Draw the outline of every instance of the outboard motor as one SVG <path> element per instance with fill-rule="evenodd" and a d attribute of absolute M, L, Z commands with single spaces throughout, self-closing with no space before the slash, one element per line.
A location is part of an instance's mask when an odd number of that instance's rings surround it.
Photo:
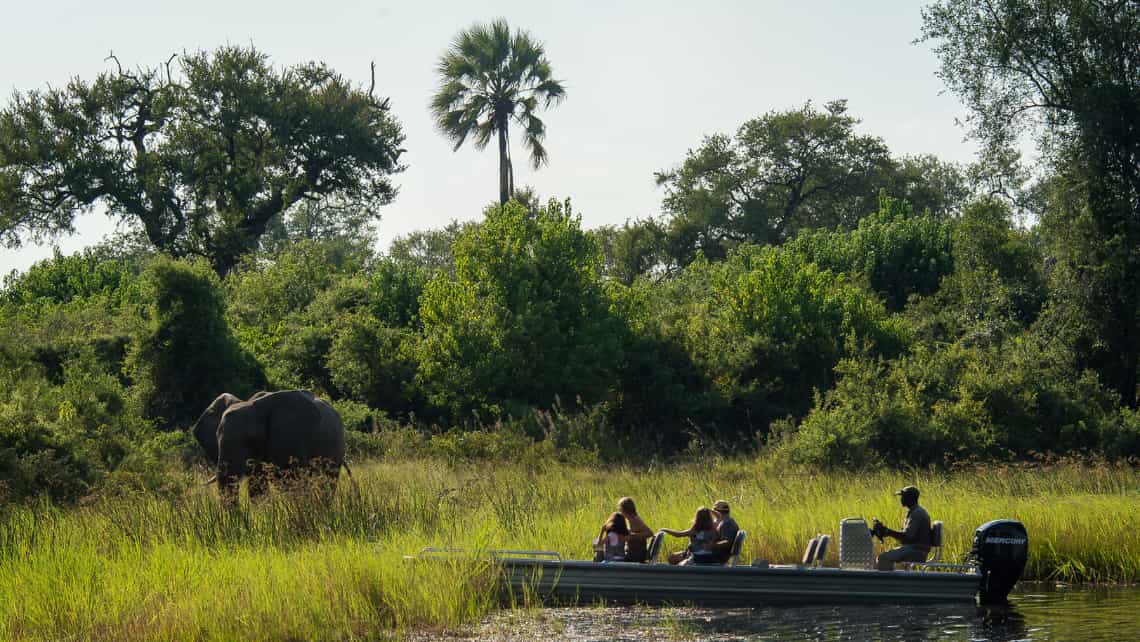
<path fill-rule="evenodd" d="M 1020 522 L 1012 520 L 994 520 L 979 527 L 976 531 L 970 556 L 978 566 L 982 576 L 979 587 L 979 596 L 982 604 L 1004 604 L 1009 593 L 1022 574 L 1026 565 L 1028 549 L 1028 538 L 1026 529 Z"/>

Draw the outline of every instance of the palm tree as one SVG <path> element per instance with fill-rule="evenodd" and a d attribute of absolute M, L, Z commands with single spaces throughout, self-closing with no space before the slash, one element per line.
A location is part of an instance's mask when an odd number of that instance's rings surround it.
<path fill-rule="evenodd" d="M 523 145 L 529 150 L 534 169 L 547 162 L 547 154 L 542 142 L 545 136 L 545 125 L 535 114 L 541 101 L 543 109 L 561 101 L 565 94 L 565 87 L 552 77 L 552 71 L 542 45 L 534 41 L 527 31 L 517 30 L 512 34 L 507 21 L 500 19 L 488 25 L 478 24 L 458 34 L 449 50 L 441 57 L 437 66 L 441 81 L 440 87 L 430 103 L 438 130 L 455 143 L 453 150 L 458 150 L 470 135 L 477 149 L 484 149 L 494 135 L 498 135 L 500 178 L 500 201 L 505 204 L 514 193 L 514 180 L 510 154 L 509 124 L 513 119 L 523 130 Z"/>

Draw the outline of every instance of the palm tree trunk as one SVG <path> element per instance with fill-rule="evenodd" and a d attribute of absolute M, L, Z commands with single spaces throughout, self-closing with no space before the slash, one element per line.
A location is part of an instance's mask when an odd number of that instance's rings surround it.
<path fill-rule="evenodd" d="M 507 132 L 507 120 L 503 119 L 500 123 L 498 129 L 500 184 L 500 203 L 505 205 L 511 197 L 511 185 L 513 177 L 510 165 Z"/>

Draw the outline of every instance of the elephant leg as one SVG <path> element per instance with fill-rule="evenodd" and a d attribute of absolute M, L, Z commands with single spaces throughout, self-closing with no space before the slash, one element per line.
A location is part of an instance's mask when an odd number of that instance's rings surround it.
<path fill-rule="evenodd" d="M 217 480 L 218 486 L 219 497 L 223 505 L 231 507 L 236 506 L 238 502 L 239 478 L 231 475 L 219 475 Z"/>
<path fill-rule="evenodd" d="M 249 498 L 252 500 L 266 494 L 269 488 L 268 470 L 263 466 L 258 464 L 251 467 L 248 478 L 247 487 Z"/>
<path fill-rule="evenodd" d="M 303 466 L 293 469 L 294 477 L 294 483 L 298 489 L 312 495 L 320 502 L 326 502 L 331 500 L 335 494 L 336 480 L 336 469 L 331 467 L 326 460 L 314 460 Z"/>
<path fill-rule="evenodd" d="M 314 482 L 318 485 L 318 489 L 322 496 L 330 500 L 335 496 L 339 477 L 339 464 L 323 462 L 314 478 Z"/>

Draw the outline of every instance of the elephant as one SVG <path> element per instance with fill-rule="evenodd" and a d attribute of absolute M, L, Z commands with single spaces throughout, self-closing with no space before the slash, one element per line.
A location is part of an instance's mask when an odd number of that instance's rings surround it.
<path fill-rule="evenodd" d="M 248 489 L 251 498 L 264 493 L 270 476 L 287 477 L 306 475 L 329 482 L 323 487 L 330 491 L 335 489 L 341 466 L 345 466 L 345 434 L 342 418 L 331 405 L 307 391 L 288 390 L 275 392 L 259 392 L 244 401 L 229 393 L 220 394 L 206 409 L 191 429 L 209 460 L 216 464 L 216 479 L 222 501 L 235 501 L 238 483 L 242 477 L 249 477 Z"/>

